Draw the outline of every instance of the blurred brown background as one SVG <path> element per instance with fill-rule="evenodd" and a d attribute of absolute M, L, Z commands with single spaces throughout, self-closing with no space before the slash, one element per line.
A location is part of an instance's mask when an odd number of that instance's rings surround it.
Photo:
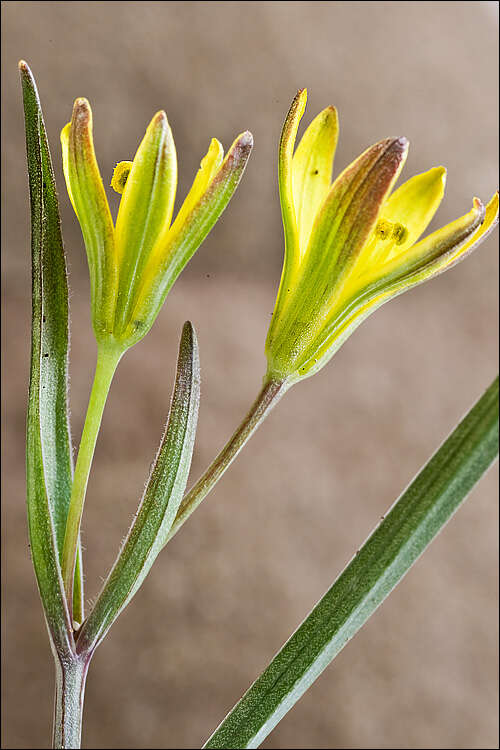
<path fill-rule="evenodd" d="M 84 519 L 88 598 L 95 596 L 135 510 L 167 414 L 180 326 L 187 317 L 198 327 L 204 388 L 192 478 L 200 473 L 237 424 L 256 393 L 265 366 L 263 347 L 282 262 L 282 238 L 276 181 L 276 148 L 282 122 L 297 87 L 310 88 L 306 122 L 330 102 L 337 105 L 342 120 L 336 172 L 370 144 L 385 136 L 406 134 L 412 143 L 405 176 L 443 163 L 449 170 L 449 186 L 434 228 L 469 210 L 473 194 L 487 200 L 497 186 L 497 3 L 485 2 L 3 2 L 3 394 L 4 748 L 48 747 L 52 709 L 52 663 L 28 552 L 25 514 L 24 429 L 28 371 L 30 300 L 28 203 L 18 59 L 27 59 L 37 77 L 59 185 L 72 294 L 71 406 L 74 443 L 78 443 L 96 351 L 89 323 L 87 267 L 81 235 L 63 186 L 58 138 L 76 96 L 87 96 L 93 106 L 96 150 L 106 182 L 117 160 L 131 158 L 154 111 L 166 108 L 180 158 L 179 197 L 183 196 L 212 135 L 227 146 L 246 127 L 254 133 L 255 148 L 242 184 L 226 213 L 176 285 L 151 333 L 121 363 L 103 421 Z M 385 306 L 359 329 L 325 370 L 289 393 L 205 503 L 162 554 L 144 586 L 96 654 L 88 680 L 83 738 L 85 748 L 198 748 L 338 574 L 396 496 L 494 376 L 497 369 L 497 240 L 495 234 L 465 264 Z M 497 497 L 495 468 L 382 608 L 264 743 L 269 748 L 497 748 Z"/>

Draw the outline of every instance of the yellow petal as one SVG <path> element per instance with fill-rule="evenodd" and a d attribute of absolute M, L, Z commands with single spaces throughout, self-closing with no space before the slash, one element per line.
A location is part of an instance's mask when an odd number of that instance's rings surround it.
<path fill-rule="evenodd" d="M 498 210 L 498 198 L 495 194 L 488 205 L 487 213 L 479 198 L 474 200 L 472 209 L 466 214 L 429 235 L 411 247 L 404 253 L 381 264 L 370 266 L 351 284 L 349 291 L 353 296 L 367 289 L 375 289 L 382 285 L 385 290 L 398 284 L 413 285 L 415 276 L 422 280 L 434 275 L 440 267 L 449 265 L 475 246 L 495 224 L 495 214 Z"/>
<path fill-rule="evenodd" d="M 363 257 L 367 263 L 374 262 L 384 262 L 402 254 L 418 240 L 434 216 L 441 202 L 444 193 L 446 181 L 446 169 L 442 167 L 436 167 L 426 172 L 415 176 L 407 181 L 392 194 L 385 203 L 379 217 L 379 224 L 386 222 L 391 229 L 390 237 L 379 238 L 376 230 L 369 248 L 363 251 Z M 402 230 L 398 237 L 397 230 Z"/>
<path fill-rule="evenodd" d="M 280 307 L 276 306 L 266 340 L 266 352 L 269 366 L 268 374 L 278 378 L 297 374 L 303 376 L 305 363 L 314 358 L 316 349 L 322 344 L 326 322 L 332 308 L 344 294 L 343 289 L 348 283 L 350 272 L 376 223 L 379 213 L 403 166 L 409 146 L 406 138 L 390 138 L 379 142 L 367 150 L 341 173 L 335 181 L 316 218 L 307 250 L 295 282 L 285 289 L 288 293 Z"/>
<path fill-rule="evenodd" d="M 323 367 L 352 332 L 372 313 L 384 303 L 415 286 L 441 273 L 462 259 L 480 244 L 493 229 L 498 220 L 498 193 L 496 193 L 485 208 L 478 199 L 474 199 L 473 208 L 465 215 L 434 233 L 413 247 L 406 262 L 401 259 L 394 259 L 386 264 L 377 273 L 373 270 L 363 276 L 363 286 L 354 291 L 350 299 L 342 298 L 332 312 L 324 330 L 324 339 L 320 347 L 315 350 L 302 368 L 302 377 L 309 377 Z M 413 249 L 420 247 L 414 254 Z"/>
<path fill-rule="evenodd" d="M 116 249 L 119 267 L 119 291 L 115 323 L 115 329 L 118 334 L 127 327 L 130 322 L 128 318 L 135 294 L 141 280 L 141 275 L 157 239 L 170 224 L 174 204 L 177 180 L 177 164 L 175 146 L 165 112 L 160 111 L 153 118 L 137 151 L 125 185 L 117 217 L 115 235 Z"/>
<path fill-rule="evenodd" d="M 499 208 L 498 190 L 493 196 L 485 208 L 478 198 L 474 198 L 473 209 L 465 216 L 449 224 L 425 238 L 410 250 L 409 262 L 418 265 L 415 273 L 406 275 L 405 280 L 406 288 L 438 275 L 462 260 L 480 245 L 491 232 L 498 222 Z M 467 221 L 469 217 L 470 225 L 475 231 L 467 231 Z M 477 217 L 473 225 L 472 219 L 474 215 Z"/>
<path fill-rule="evenodd" d="M 292 182 L 294 207 L 299 239 L 300 260 L 305 253 L 314 220 L 330 188 L 333 163 L 338 137 L 338 119 L 336 109 L 330 106 L 316 116 L 304 133 L 293 157 L 292 164 Z"/>
<path fill-rule="evenodd" d="M 434 274 L 438 267 L 447 267 L 475 247 L 480 239 L 492 228 L 495 222 L 495 210 L 498 214 L 498 197 L 496 193 L 488 205 L 488 219 L 486 223 L 486 210 L 479 199 L 474 198 L 472 209 L 465 215 L 432 233 L 414 245 L 403 255 L 389 260 L 380 270 L 380 276 L 386 276 L 398 268 L 407 275 L 415 271 L 424 272 L 427 277 Z"/>
<path fill-rule="evenodd" d="M 188 193 L 169 231 L 175 234 L 179 231 L 189 214 L 204 194 L 223 161 L 224 151 L 220 142 L 214 137 L 211 142 L 207 153 L 200 163 L 200 167 L 196 175 L 191 188 Z M 158 242 L 160 245 L 162 241 L 160 237 Z"/>
<path fill-rule="evenodd" d="M 87 99 L 80 98 L 75 101 L 71 122 L 64 127 L 61 133 L 63 168 L 69 196 L 81 227 L 87 253 L 90 273 L 92 317 L 95 332 L 98 340 L 109 331 L 112 319 L 116 295 L 117 273 L 113 224 L 105 192 L 95 154 L 92 135 L 92 112 Z"/>
<path fill-rule="evenodd" d="M 285 120 L 281 135 L 279 147 L 279 189 L 281 206 L 285 235 L 285 252 L 296 254 L 298 241 L 297 228 L 293 197 L 292 168 L 295 143 L 298 127 L 305 110 L 307 98 L 307 89 L 300 89 L 295 97 Z"/>
<path fill-rule="evenodd" d="M 305 110 L 307 98 L 307 89 L 300 89 L 296 95 L 292 103 L 284 123 L 280 139 L 278 161 L 278 175 L 279 191 L 283 225 L 285 246 L 283 268 L 277 299 L 276 308 L 280 306 L 281 299 L 291 285 L 291 281 L 298 269 L 300 261 L 299 239 L 293 197 L 292 168 L 295 143 L 298 127 Z"/>
<path fill-rule="evenodd" d="M 71 187 L 71 180 L 69 162 L 69 141 L 71 125 L 69 121 L 62 130 L 60 136 L 62 151 L 62 162 L 67 191 L 75 213 L 77 213 L 77 211 L 74 200 Z"/>
<path fill-rule="evenodd" d="M 141 325 L 135 332 L 130 330 L 130 343 L 137 341 L 147 332 L 153 323 L 172 285 L 194 253 L 199 247 L 229 202 L 240 181 L 253 146 L 253 136 L 247 131 L 238 136 L 229 149 L 227 154 L 209 183 L 183 221 L 174 233 L 174 225 L 156 244 L 143 271 L 140 285 L 133 303 L 133 312 L 130 317 L 133 325 Z"/>
<path fill-rule="evenodd" d="M 409 145 L 406 138 L 389 138 L 374 144 L 349 165 L 335 180 L 317 216 L 312 230 L 307 253 L 301 268 L 300 280 L 315 279 L 314 285 L 323 304 L 330 306 L 332 299 L 342 293 L 343 286 L 348 283 L 361 253 L 377 222 L 387 198 L 405 163 Z"/>

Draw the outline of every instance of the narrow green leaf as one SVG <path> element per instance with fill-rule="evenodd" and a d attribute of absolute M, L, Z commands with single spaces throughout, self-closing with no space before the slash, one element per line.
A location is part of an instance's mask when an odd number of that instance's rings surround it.
<path fill-rule="evenodd" d="M 32 345 L 27 427 L 27 497 L 29 532 L 32 558 L 48 625 L 56 647 L 68 651 L 72 644 L 72 628 L 62 586 L 59 557 L 63 539 L 72 478 L 71 454 L 67 405 L 68 313 L 68 295 L 65 262 L 60 226 L 57 195 L 43 119 L 34 79 L 26 63 L 20 62 L 24 106 L 31 212 L 32 276 Z"/>
<path fill-rule="evenodd" d="M 498 377 L 450 435 L 401 496 L 363 546 L 302 624 L 278 653 L 266 669 L 232 710 L 203 747 L 208 748 L 255 748 L 259 745 L 379 606 L 457 509 L 472 488 L 498 455 Z"/>
<path fill-rule="evenodd" d="M 199 403 L 200 383 L 198 349 L 195 332 L 190 322 L 184 324 L 180 344 L 176 380 L 166 429 L 143 496 L 136 515 L 120 552 L 90 615 L 83 625 L 77 641 L 77 648 L 80 653 L 93 651 L 100 642 L 113 622 L 130 601 L 142 583 L 157 556 L 164 545 L 182 499 L 189 473 L 195 437 Z"/>

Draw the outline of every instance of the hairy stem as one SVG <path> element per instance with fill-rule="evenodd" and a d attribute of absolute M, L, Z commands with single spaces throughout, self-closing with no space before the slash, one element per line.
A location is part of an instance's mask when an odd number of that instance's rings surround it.
<path fill-rule="evenodd" d="M 59 749 L 63 748 L 80 749 L 85 683 L 91 656 L 87 654 L 85 656 L 62 661 L 56 655 L 55 659 L 56 675 L 53 736 L 53 748 Z"/>
<path fill-rule="evenodd" d="M 183 499 L 166 541 L 166 543 L 170 540 L 212 489 L 249 439 L 262 422 L 288 389 L 290 385 L 286 380 L 280 381 L 271 380 L 265 383 L 251 408 L 242 422 L 230 439 L 204 473 Z"/>
<path fill-rule="evenodd" d="M 82 435 L 75 469 L 65 534 L 62 556 L 62 575 L 68 603 L 72 603 L 72 592 L 78 539 L 87 485 L 96 442 L 109 389 L 117 366 L 123 352 L 118 350 L 100 347 L 98 352 L 95 375 Z"/>

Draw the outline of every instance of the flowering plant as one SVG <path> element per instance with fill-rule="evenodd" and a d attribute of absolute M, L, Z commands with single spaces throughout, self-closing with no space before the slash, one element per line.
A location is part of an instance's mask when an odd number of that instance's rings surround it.
<path fill-rule="evenodd" d="M 299 91 L 286 118 L 279 149 L 279 186 L 285 237 L 285 261 L 277 300 L 266 343 L 268 369 L 258 398 L 224 448 L 189 491 L 185 493 L 195 438 L 200 392 L 200 370 L 196 333 L 190 321 L 184 324 L 180 342 L 176 378 L 166 427 L 136 514 L 115 561 L 88 613 L 84 611 L 83 570 L 80 529 L 87 483 L 108 391 L 121 356 L 149 332 L 173 283 L 220 216 L 237 187 L 250 153 L 253 139 L 248 131 L 237 137 L 224 159 L 221 143 L 213 139 L 188 194 L 172 224 L 177 174 L 175 145 L 164 111 L 155 114 L 132 162 L 118 164 L 110 184 L 122 195 L 117 221 L 113 223 L 94 152 L 91 109 L 86 99 L 76 99 L 72 119 L 62 130 L 63 167 L 69 195 L 82 230 L 90 272 L 92 321 L 98 347 L 95 376 L 74 472 L 68 413 L 68 287 L 55 180 L 37 89 L 28 65 L 20 62 L 24 104 L 32 231 L 32 345 L 27 427 L 27 504 L 31 553 L 55 662 L 56 680 L 53 745 L 57 748 L 80 748 L 84 690 L 89 665 L 98 645 L 143 583 L 159 553 L 213 487 L 259 425 L 290 386 L 318 371 L 364 318 L 386 300 L 448 268 L 472 250 L 492 229 L 498 217 L 498 194 L 484 207 L 477 198 L 470 213 L 419 241 L 438 206 L 444 191 L 444 170 L 441 166 L 413 178 L 391 193 L 409 147 L 405 138 L 389 138 L 369 148 L 330 184 L 338 128 L 336 111 L 328 106 L 307 128 L 294 154 L 298 125 L 305 107 L 306 91 Z M 498 454 L 498 377 L 428 462 L 310 614 L 204 745 L 211 748 L 257 747 L 391 591 L 461 503 Z"/>

